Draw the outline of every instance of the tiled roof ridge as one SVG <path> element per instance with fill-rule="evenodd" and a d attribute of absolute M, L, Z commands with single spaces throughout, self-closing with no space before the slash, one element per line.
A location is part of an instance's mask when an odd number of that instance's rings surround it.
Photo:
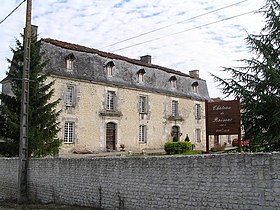
<path fill-rule="evenodd" d="M 156 68 L 162 70 L 166 72 L 171 73 L 182 76 L 184 76 L 192 78 L 194 78 L 185 73 L 172 69 L 153 64 L 149 64 L 145 63 L 140 60 L 138 60 L 119 55 L 111 53 L 98 50 L 94 48 L 91 48 L 76 44 L 66 42 L 49 38 L 42 38 L 41 40 L 48 43 L 67 49 L 72 50 L 89 53 L 93 53 L 106 57 L 113 59 L 118 59 L 122 60 L 135 64 L 152 68 Z"/>

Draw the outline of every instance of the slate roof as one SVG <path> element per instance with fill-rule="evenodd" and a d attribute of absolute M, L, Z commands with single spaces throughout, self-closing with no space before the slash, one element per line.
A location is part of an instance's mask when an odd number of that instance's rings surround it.
<path fill-rule="evenodd" d="M 146 66 L 146 67 L 159 69 L 168 73 L 176 74 L 176 75 L 194 78 L 189 75 L 185 73 L 172 69 L 153 64 L 148 64 L 143 62 L 143 61 L 135 59 L 133 59 L 123 56 L 107 52 L 101 51 L 96 49 L 83 46 L 66 42 L 53 39 L 49 38 L 45 38 L 40 40 L 54 45 L 60 47 L 71 50 L 82 52 L 97 54 L 101 56 L 106 57 L 112 59 L 117 59 L 129 62 L 129 63 L 136 64 L 142 66 Z M 196 78 L 196 79 L 200 79 L 201 80 L 200 78 Z"/>

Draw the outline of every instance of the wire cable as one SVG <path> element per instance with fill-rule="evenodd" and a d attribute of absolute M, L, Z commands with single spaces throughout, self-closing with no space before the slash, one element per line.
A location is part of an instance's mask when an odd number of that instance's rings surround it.
<path fill-rule="evenodd" d="M 113 52 L 119 51 L 121 50 L 130 48 L 136 46 L 144 44 L 150 42 L 158 40 L 175 35 L 189 31 L 200 28 L 211 25 L 217 23 L 232 19 L 238 17 L 248 14 L 258 11 L 259 10 L 255 10 L 251 11 L 237 15 L 226 18 L 216 21 L 205 24 L 188 29 L 181 31 L 177 32 L 161 37 L 160 37 L 153 39 L 142 42 L 125 47 L 110 51 Z"/>
<path fill-rule="evenodd" d="M 195 16 L 185 20 L 181 21 L 168 25 L 162 27 L 146 32 L 143 33 L 126 39 L 122 40 L 106 46 L 104 48 L 110 47 L 118 44 L 121 43 L 137 38 L 154 32 L 159 31 L 166 28 L 170 27 L 174 25 L 181 24 L 181 23 L 190 22 L 190 21 L 199 17 L 201 17 L 218 11 L 234 6 L 242 3 L 247 1 L 249 0 L 244 0 L 230 5 L 228 5 L 224 7 L 216 9 L 212 11 Z"/>
<path fill-rule="evenodd" d="M 0 23 L 1 24 L 11 15 L 26 1 L 27 0 L 23 0 L 20 4 L 9 13 Z"/>

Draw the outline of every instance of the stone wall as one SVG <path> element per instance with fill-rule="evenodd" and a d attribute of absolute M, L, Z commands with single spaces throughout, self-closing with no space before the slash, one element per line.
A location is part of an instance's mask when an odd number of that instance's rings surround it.
<path fill-rule="evenodd" d="M 78 205 L 100 207 L 106 209 L 207 209 L 262 209 L 271 210 L 280 209 L 280 153 L 268 153 L 266 154 L 233 154 L 217 155 L 183 156 L 143 157 L 132 157 L 65 159 L 32 159 L 29 166 L 30 198 L 46 203 L 51 202 Z M 16 197 L 17 165 L 16 159 L 8 159 L 0 158 L 0 199 L 12 199 Z"/>

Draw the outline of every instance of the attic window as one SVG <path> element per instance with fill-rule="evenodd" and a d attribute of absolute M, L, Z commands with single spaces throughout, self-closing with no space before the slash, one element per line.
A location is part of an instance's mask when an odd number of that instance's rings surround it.
<path fill-rule="evenodd" d="M 75 57 L 73 53 L 69 54 L 66 58 L 66 68 L 69 70 L 73 70 L 74 68 L 74 63 Z"/>
<path fill-rule="evenodd" d="M 172 88 L 176 88 L 177 86 L 177 78 L 175 76 L 171 76 L 169 80 L 170 84 Z"/>
<path fill-rule="evenodd" d="M 144 74 L 146 73 L 144 69 L 140 69 L 137 73 L 138 75 L 138 79 L 139 83 L 143 83 L 144 81 Z"/>
<path fill-rule="evenodd" d="M 105 68 L 107 73 L 107 76 L 112 76 L 113 74 L 113 69 L 115 65 L 113 62 L 114 61 L 111 61 L 107 63 Z"/>
<path fill-rule="evenodd" d="M 197 93 L 198 91 L 198 82 L 197 81 L 192 83 L 192 87 L 193 93 Z"/>

